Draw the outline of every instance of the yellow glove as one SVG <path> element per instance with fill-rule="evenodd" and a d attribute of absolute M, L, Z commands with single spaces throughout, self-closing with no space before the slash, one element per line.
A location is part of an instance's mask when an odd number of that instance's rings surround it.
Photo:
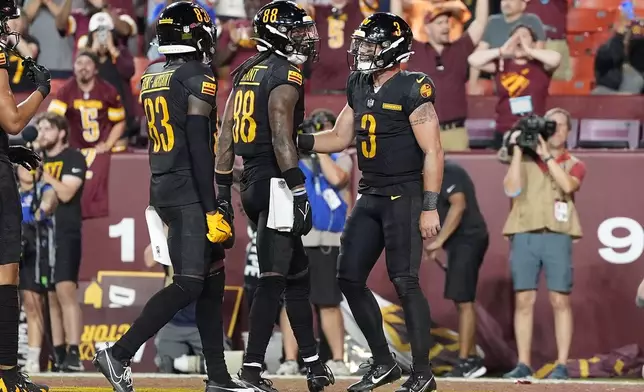
<path fill-rule="evenodd" d="M 224 242 L 229 239 L 233 235 L 231 226 L 226 220 L 221 212 L 217 211 L 214 215 L 206 215 L 208 230 L 207 237 L 210 242 L 215 243 L 220 243 Z"/>

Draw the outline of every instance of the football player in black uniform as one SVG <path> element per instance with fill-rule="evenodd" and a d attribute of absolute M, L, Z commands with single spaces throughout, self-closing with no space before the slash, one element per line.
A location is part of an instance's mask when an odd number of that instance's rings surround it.
<path fill-rule="evenodd" d="M 17 369 L 18 337 L 18 329 L 20 309 L 18 298 L 18 269 L 21 252 L 21 232 L 22 210 L 12 163 L 21 164 L 30 170 L 35 169 L 40 165 L 40 158 L 31 150 L 21 146 L 9 147 L 8 134 L 18 135 L 35 114 L 42 102 L 50 91 L 50 72 L 45 68 L 38 65 L 31 59 L 24 60 L 23 65 L 30 79 L 37 86 L 37 90 L 18 106 L 11 91 L 8 70 L 10 57 L 14 52 L 12 47 L 7 46 L 7 38 L 12 35 L 19 39 L 18 34 L 10 30 L 7 24 L 8 20 L 17 18 L 20 14 L 14 0 L 0 0 L 0 390 L 15 391 L 49 391 L 47 386 L 34 384 Z"/>
<path fill-rule="evenodd" d="M 172 283 L 152 297 L 130 329 L 110 348 L 98 351 L 93 362 L 117 392 L 132 392 L 133 388 L 129 363 L 141 345 L 153 336 L 181 309 L 196 301 L 196 316 L 208 372 L 206 392 L 233 391 L 252 391 L 233 382 L 227 370 L 223 350 L 223 330 L 221 314 L 225 282 L 223 263 L 225 246 L 232 246 L 232 207 L 224 201 L 217 203 L 214 186 L 213 132 L 216 128 L 216 80 L 209 65 L 213 56 L 216 30 L 207 12 L 199 6 L 185 0 L 168 5 L 160 15 L 157 24 L 157 35 L 160 53 L 165 54 L 167 62 L 150 65 L 142 77 L 141 98 L 148 123 L 149 139 L 149 154 L 151 173 L 150 204 L 168 227 L 168 245 L 170 257 L 175 273 Z"/>
<path fill-rule="evenodd" d="M 434 109 L 435 89 L 432 80 L 423 73 L 401 71 L 400 64 L 411 56 L 412 32 L 403 18 L 387 13 L 376 13 L 363 21 L 353 35 L 350 53 L 353 57 L 352 70 L 347 86 L 347 104 L 339 116 L 333 130 L 318 135 L 299 135 L 298 145 L 301 149 L 327 153 L 342 151 L 356 138 L 359 166 L 363 175 L 359 185 L 360 196 L 346 224 L 342 238 L 338 272 L 339 283 L 357 322 L 369 343 L 373 356 L 370 369 L 361 380 L 347 388 L 351 392 L 368 391 L 401 378 L 401 372 L 391 355 L 383 332 L 381 312 L 373 295 L 366 285 L 367 278 L 384 247 L 388 273 L 402 303 L 413 356 L 413 373 L 398 391 L 429 392 L 437 389 L 428 359 L 430 344 L 430 314 L 428 304 L 419 285 L 418 275 L 422 254 L 423 239 L 435 236 L 440 228 L 437 204 L 443 173 L 443 153 L 439 136 L 439 123 Z"/>
<path fill-rule="evenodd" d="M 259 391 L 275 391 L 270 381 L 260 377 L 265 353 L 276 319 L 281 296 L 284 291 L 287 313 L 299 346 L 300 353 L 308 369 L 307 382 L 310 391 L 320 391 L 334 381 L 332 373 L 319 359 L 313 328 L 312 313 L 309 298 L 309 283 L 308 260 L 300 238 L 312 228 L 311 210 L 304 185 L 304 176 L 298 166 L 299 159 L 295 141 L 297 126 L 304 120 L 304 100 L 303 77 L 299 68 L 306 60 L 315 60 L 319 38 L 312 18 L 298 5 L 289 1 L 274 1 L 260 9 L 253 21 L 259 53 L 249 59 L 233 72 L 233 88 L 226 106 L 217 152 L 216 179 L 219 189 L 219 197 L 229 202 L 234 154 L 243 156 L 244 167 L 241 179 L 241 195 L 243 207 L 248 217 L 257 227 L 257 247 L 260 276 L 251 309 L 249 339 L 240 378 L 243 383 Z M 267 227 L 271 178 L 283 179 L 279 186 L 290 188 L 293 198 L 292 208 L 294 219 L 291 231 L 279 231 Z"/>

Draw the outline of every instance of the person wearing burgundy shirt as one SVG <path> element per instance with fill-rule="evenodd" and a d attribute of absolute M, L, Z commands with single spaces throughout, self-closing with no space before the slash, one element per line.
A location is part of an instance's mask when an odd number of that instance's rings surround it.
<path fill-rule="evenodd" d="M 518 25 L 512 31 L 509 38 L 502 47 L 476 51 L 467 58 L 471 67 L 494 74 L 494 78 L 498 97 L 496 108 L 496 129 L 494 147 L 498 150 L 501 146 L 504 133 L 512 128 L 519 117 L 513 114 L 510 107 L 510 100 L 519 97 L 531 97 L 533 112 L 538 115 L 543 115 L 545 112 L 549 86 L 552 74 L 560 64 L 561 54 L 553 50 L 536 48 L 536 37 L 534 32 L 525 25 Z"/>
<path fill-rule="evenodd" d="M 467 59 L 481 40 L 488 19 L 489 5 L 488 1 L 479 1 L 476 6 L 475 19 L 464 34 L 454 42 L 450 42 L 450 19 L 453 10 L 439 7 L 425 17 L 425 24 L 429 42 L 425 43 L 415 40 L 413 46 L 415 53 L 410 59 L 407 65 L 408 70 L 423 72 L 430 76 L 439 91 L 448 92 L 438 100 L 435 105 L 441 128 L 441 141 L 444 151 L 463 151 L 469 149 L 469 140 L 465 124 L 467 113 L 466 84 L 468 77 L 468 68 Z"/>
<path fill-rule="evenodd" d="M 213 63 L 219 74 L 222 79 L 233 71 L 249 58 L 257 53 L 255 41 L 251 39 L 253 34 L 251 21 L 261 6 L 261 2 L 254 0 L 245 1 L 244 5 L 246 12 L 246 18 L 229 19 L 221 26 L 221 33 L 218 37 L 216 54 Z M 227 70 L 222 70 L 219 68 L 227 66 Z"/>
<path fill-rule="evenodd" d="M 545 44 L 545 48 L 554 50 L 558 52 L 562 55 L 562 60 L 561 64 L 553 74 L 553 79 L 570 80 L 572 76 L 572 70 L 570 66 L 570 56 L 569 49 L 566 38 L 566 17 L 569 6 L 568 0 L 542 0 L 538 1 L 527 1 L 525 12 L 537 15 L 542 21 L 546 35 L 547 40 Z"/>

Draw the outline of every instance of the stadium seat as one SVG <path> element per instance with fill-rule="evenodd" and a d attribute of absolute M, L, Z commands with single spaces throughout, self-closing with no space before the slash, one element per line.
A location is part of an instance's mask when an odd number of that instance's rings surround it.
<path fill-rule="evenodd" d="M 575 57 L 582 56 L 594 56 L 596 53 L 598 48 L 609 39 L 614 34 L 610 31 L 603 31 L 601 32 L 577 34 L 572 34 L 567 36 L 567 42 L 569 47 L 570 55 Z"/>
<path fill-rule="evenodd" d="M 491 147 L 493 143 L 495 130 L 495 119 L 467 119 L 465 124 L 469 137 L 469 147 L 473 149 L 482 149 Z"/>
<path fill-rule="evenodd" d="M 620 120 L 598 119 L 582 119 L 580 123 L 580 129 L 578 142 L 578 146 L 584 148 L 629 148 L 634 149 L 638 147 L 640 136 L 640 120 Z"/>
<path fill-rule="evenodd" d="M 576 80 L 566 81 L 558 80 L 554 80 L 550 82 L 549 91 L 549 95 L 589 95 L 592 88 L 593 82 L 592 80 Z"/>
<path fill-rule="evenodd" d="M 570 66 L 572 70 L 573 80 L 595 80 L 594 65 L 594 57 L 590 56 L 581 56 L 579 57 L 570 57 Z"/>
<path fill-rule="evenodd" d="M 575 148 L 577 147 L 579 132 L 579 120 L 575 118 L 571 119 L 571 127 L 567 140 L 567 148 L 570 149 Z"/>
<path fill-rule="evenodd" d="M 574 2 L 576 8 L 582 8 L 600 10 L 618 10 L 623 0 L 576 0 Z"/>
<path fill-rule="evenodd" d="M 604 31 L 609 29 L 612 25 L 615 19 L 616 11 L 611 11 L 591 9 L 573 8 L 568 11 L 567 18 L 567 33 L 578 33 Z"/>

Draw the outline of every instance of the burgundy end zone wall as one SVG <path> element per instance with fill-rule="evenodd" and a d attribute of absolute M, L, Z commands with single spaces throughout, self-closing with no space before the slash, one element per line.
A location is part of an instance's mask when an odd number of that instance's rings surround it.
<path fill-rule="evenodd" d="M 575 261 L 573 302 L 576 328 L 571 357 L 591 356 L 631 343 L 644 344 L 641 328 L 644 323 L 644 313 L 633 305 L 635 292 L 644 274 L 644 264 L 637 255 L 634 263 L 617 265 L 603 260 L 597 251 L 605 246 L 600 244 L 597 233 L 599 225 L 608 218 L 627 217 L 641 223 L 644 219 L 641 203 L 641 182 L 628 180 L 641 178 L 641 169 L 644 165 L 644 153 L 613 152 L 581 152 L 578 156 L 586 162 L 588 173 L 577 199 L 585 236 L 574 248 Z M 99 270 L 124 271 L 146 271 L 142 257 L 144 248 L 150 242 L 143 213 L 147 205 L 149 172 L 146 154 L 130 154 L 113 156 L 110 184 L 110 217 L 84 221 L 82 288 L 95 279 Z M 504 339 L 513 342 L 512 321 L 513 302 L 508 262 L 508 244 L 500 234 L 509 205 L 502 191 L 502 180 L 506 167 L 496 162 L 492 155 L 466 154 L 451 156 L 468 170 L 476 185 L 479 202 L 491 230 L 490 248 L 483 266 L 478 290 L 480 302 L 504 328 Z M 421 271 L 422 285 L 431 303 L 433 318 L 441 325 L 455 328 L 457 319 L 452 304 L 442 299 L 443 272 L 428 262 Z M 537 302 L 533 345 L 535 366 L 555 358 L 552 314 L 546 293 L 542 291 Z M 242 286 L 245 250 L 247 242 L 245 222 L 242 211 L 236 213 L 237 244 L 227 258 L 227 285 Z M 121 262 L 121 238 L 110 238 L 109 226 L 119 223 L 124 218 L 134 218 L 134 238 L 127 236 L 135 248 L 133 262 Z M 131 323 L 131 319 L 121 319 L 118 312 L 110 313 L 107 302 L 113 302 L 106 291 L 103 295 L 103 310 L 85 312 L 85 324 L 112 324 Z M 370 283 L 374 290 L 391 301 L 398 302 L 381 262 L 372 273 Z M 137 297 L 133 307 L 141 306 L 152 292 L 134 284 Z M 147 353 L 151 347 L 149 343 L 143 363 L 137 366 L 137 370 L 153 370 L 152 358 Z M 644 232 L 635 230 L 632 234 L 640 245 L 644 240 Z M 614 235 L 621 237 L 628 233 L 620 228 Z M 232 312 L 232 305 L 229 301 L 227 308 Z M 240 317 L 245 319 L 243 307 Z"/>

